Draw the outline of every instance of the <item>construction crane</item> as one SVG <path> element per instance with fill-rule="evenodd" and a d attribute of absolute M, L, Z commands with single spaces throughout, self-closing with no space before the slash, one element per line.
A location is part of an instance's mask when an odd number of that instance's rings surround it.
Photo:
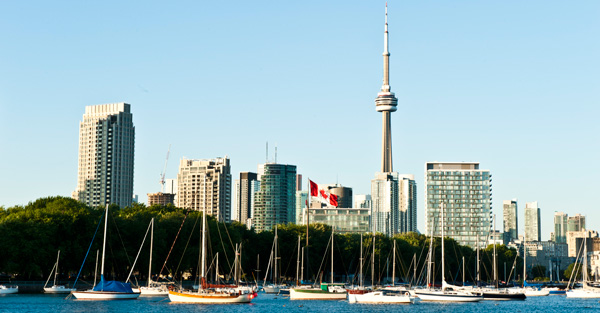
<path fill-rule="evenodd" d="M 165 179 L 167 165 L 169 157 L 171 145 L 170 143 L 168 150 L 163 170 L 161 176 L 160 182 L 161 186 L 161 193 L 164 193 Z"/>

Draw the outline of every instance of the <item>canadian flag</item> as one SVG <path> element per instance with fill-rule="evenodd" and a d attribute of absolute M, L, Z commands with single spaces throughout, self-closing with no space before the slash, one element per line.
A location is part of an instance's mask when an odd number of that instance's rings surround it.
<path fill-rule="evenodd" d="M 328 190 L 319 188 L 318 184 L 314 183 L 313 181 L 309 180 L 311 197 L 316 197 L 320 199 L 321 201 L 334 207 L 338 207 L 338 199 L 337 195 L 331 194 L 330 194 Z"/>

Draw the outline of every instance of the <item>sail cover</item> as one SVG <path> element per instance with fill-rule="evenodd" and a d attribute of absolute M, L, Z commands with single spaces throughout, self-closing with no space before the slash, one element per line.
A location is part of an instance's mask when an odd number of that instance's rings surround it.
<path fill-rule="evenodd" d="M 117 281 L 107 281 L 105 280 L 103 275 L 102 274 L 100 282 L 93 288 L 93 291 L 117 292 L 128 293 L 133 293 L 133 291 L 130 284 Z"/>

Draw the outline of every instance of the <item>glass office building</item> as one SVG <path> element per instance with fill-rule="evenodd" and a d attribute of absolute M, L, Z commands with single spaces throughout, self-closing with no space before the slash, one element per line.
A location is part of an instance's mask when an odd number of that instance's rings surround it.
<path fill-rule="evenodd" d="M 258 170 L 258 179 L 260 182 L 260 189 L 255 193 L 254 204 L 254 210 L 252 218 L 252 224 L 258 232 L 271 230 L 275 225 L 285 223 L 295 222 L 296 216 L 296 166 L 283 164 L 271 163 L 260 164 Z"/>

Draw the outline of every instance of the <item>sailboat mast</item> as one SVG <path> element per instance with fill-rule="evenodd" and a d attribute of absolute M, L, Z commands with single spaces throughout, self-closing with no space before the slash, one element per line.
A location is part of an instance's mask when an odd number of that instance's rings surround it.
<path fill-rule="evenodd" d="M 373 250 L 372 253 L 371 263 L 372 287 L 376 286 L 375 285 L 375 232 L 373 235 L 372 244 L 373 248 L 371 249 Z"/>
<path fill-rule="evenodd" d="M 97 277 L 98 261 L 99 254 L 99 250 L 97 250 L 96 260 L 95 267 L 94 278 L 94 282 L 93 286 L 96 286 Z"/>
<path fill-rule="evenodd" d="M 333 264 L 334 246 L 334 231 L 332 227 L 331 242 L 331 284 L 335 283 L 334 282 L 334 277 Z"/>
<path fill-rule="evenodd" d="M 238 272 L 237 274 L 238 268 L 237 264 L 238 258 L 238 245 L 236 242 L 235 250 L 234 267 L 234 283 L 237 283 Z"/>
<path fill-rule="evenodd" d="M 219 264 L 219 259 L 218 254 L 220 253 L 216 252 L 216 258 L 215 275 L 215 284 L 218 284 L 218 280 Z"/>
<path fill-rule="evenodd" d="M 274 251 L 274 265 L 273 284 L 277 284 L 277 261 L 277 248 L 278 250 L 277 244 L 278 238 L 277 229 L 277 225 L 275 225 Z"/>
<path fill-rule="evenodd" d="M 301 263 L 301 268 L 300 281 L 302 281 L 304 277 L 304 247 L 302 247 L 301 252 L 302 250 Z"/>
<path fill-rule="evenodd" d="M 524 262 L 523 269 L 523 287 L 525 286 L 526 276 L 526 258 L 527 254 L 526 247 L 526 232 L 524 233 L 523 248 L 524 254 L 523 258 Z"/>
<path fill-rule="evenodd" d="M 477 285 L 479 285 L 480 279 L 480 270 L 479 253 L 480 249 L 479 238 L 479 234 L 477 234 L 477 256 L 476 269 L 476 273 Z"/>
<path fill-rule="evenodd" d="M 493 266 L 494 278 L 494 282 L 497 289 L 498 287 L 497 267 L 496 252 L 496 242 L 495 237 L 492 237 L 493 241 L 493 262 L 494 262 Z M 493 221 L 494 229 L 493 233 L 495 236 L 496 228 L 496 216 L 494 213 L 493 217 Z"/>
<path fill-rule="evenodd" d="M 393 259 L 392 280 L 392 286 L 395 286 L 395 271 L 396 267 L 395 263 L 396 259 L 396 241 L 394 238 L 393 245 Z"/>
<path fill-rule="evenodd" d="M 153 234 L 154 222 L 154 218 L 152 218 L 151 223 L 151 234 L 150 249 L 149 266 L 148 283 L 148 287 L 150 286 L 151 282 L 151 272 L 152 260 L 153 242 Z"/>
<path fill-rule="evenodd" d="M 296 285 L 298 285 L 299 279 L 300 261 L 300 251 L 301 239 L 299 235 L 298 238 L 298 243 L 297 260 L 296 278 Z"/>
<path fill-rule="evenodd" d="M 417 266 L 416 253 L 414 253 L 413 258 L 414 262 L 413 275 L 413 283 L 417 284 L 416 283 L 416 278 Z"/>
<path fill-rule="evenodd" d="M 60 250 L 58 250 L 57 260 L 56 263 L 54 282 L 54 286 L 56 286 L 57 279 L 58 273 L 58 266 L 59 262 Z"/>
<path fill-rule="evenodd" d="M 202 245 L 201 249 L 202 253 L 201 262 L 201 282 L 202 288 L 204 287 L 205 277 L 206 249 L 206 233 L 205 235 L 206 227 L 206 177 L 204 174 L 203 181 L 203 202 L 202 225 Z"/>
<path fill-rule="evenodd" d="M 363 237 L 361 232 L 360 239 L 360 258 L 359 277 L 359 285 L 362 289 L 363 285 Z"/>
<path fill-rule="evenodd" d="M 431 226 L 430 238 L 429 255 L 428 262 L 427 279 L 428 289 L 430 289 L 432 285 L 432 273 L 433 253 L 433 222 Z"/>
<path fill-rule="evenodd" d="M 101 279 L 103 278 L 105 261 L 105 255 L 106 237 L 107 226 L 108 214 L 108 209 L 109 207 L 107 203 L 106 207 L 105 214 L 105 225 L 104 230 L 103 249 L 102 257 L 101 270 Z"/>
<path fill-rule="evenodd" d="M 441 216 L 442 222 L 441 233 L 441 237 L 442 261 L 442 265 L 441 263 L 442 269 L 442 283 L 444 286 L 445 280 L 445 262 L 444 239 L 444 204 L 442 201 L 440 206 L 441 210 Z"/>

